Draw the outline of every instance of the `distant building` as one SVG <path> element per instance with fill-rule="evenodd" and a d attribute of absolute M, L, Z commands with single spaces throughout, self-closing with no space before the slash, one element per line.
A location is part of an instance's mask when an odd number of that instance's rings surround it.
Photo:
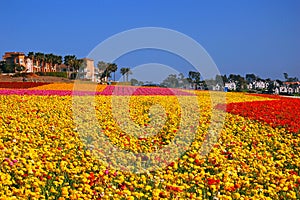
<path fill-rule="evenodd" d="M 25 64 L 25 54 L 22 52 L 5 52 L 4 57 L 3 55 L 3 59 L 8 65 L 12 65 L 15 64 L 21 66 L 26 67 Z"/>
<path fill-rule="evenodd" d="M 288 88 L 285 86 L 281 86 L 279 89 L 279 93 L 288 93 Z"/>
<path fill-rule="evenodd" d="M 290 85 L 300 85 L 300 81 L 296 81 L 298 82 L 283 82 L 283 84 Z"/>
<path fill-rule="evenodd" d="M 82 59 L 83 61 L 83 65 L 79 70 L 78 74 L 80 79 L 88 79 L 94 81 L 96 81 L 95 72 L 94 60 L 88 58 L 84 58 Z"/>
<path fill-rule="evenodd" d="M 56 69 L 58 72 L 67 72 L 68 70 L 68 66 L 64 64 L 61 64 L 57 66 Z"/>
<path fill-rule="evenodd" d="M 28 73 L 29 72 L 35 72 L 32 60 L 30 58 L 26 58 L 25 67 Z"/>
<path fill-rule="evenodd" d="M 225 88 L 228 88 L 228 90 L 232 90 L 235 91 L 236 89 L 236 83 L 232 81 L 225 83 Z"/>
<path fill-rule="evenodd" d="M 217 83 L 217 84 L 212 87 L 212 90 L 216 91 L 220 91 L 223 90 L 223 87 Z"/>
<path fill-rule="evenodd" d="M 251 90 L 256 89 L 254 90 L 261 89 L 267 89 L 269 85 L 270 84 L 266 81 L 260 80 L 256 81 L 254 81 L 249 83 L 247 86 L 248 89 Z"/>

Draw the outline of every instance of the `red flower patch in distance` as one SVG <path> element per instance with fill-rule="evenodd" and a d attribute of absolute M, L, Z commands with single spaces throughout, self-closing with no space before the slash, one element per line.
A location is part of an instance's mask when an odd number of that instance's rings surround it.
<path fill-rule="evenodd" d="M 300 110 L 300 99 L 286 98 L 282 98 L 278 100 L 264 101 L 243 102 L 235 103 L 231 103 L 226 105 L 226 110 L 227 112 L 249 118 L 255 120 L 263 121 L 273 127 L 283 127 L 292 132 L 296 133 L 300 132 L 300 114 L 299 116 Z M 217 105 L 216 108 L 219 109 L 224 109 L 225 107 L 224 105 Z"/>

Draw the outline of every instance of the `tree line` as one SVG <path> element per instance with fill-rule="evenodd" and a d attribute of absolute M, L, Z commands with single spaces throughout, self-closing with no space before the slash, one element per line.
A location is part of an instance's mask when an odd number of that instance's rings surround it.
<path fill-rule="evenodd" d="M 247 84 L 252 83 L 258 81 L 262 81 L 270 83 L 268 87 L 272 87 L 273 82 L 275 82 L 270 79 L 271 78 L 263 79 L 258 76 L 254 74 L 248 74 L 244 77 L 238 74 L 230 74 L 228 77 L 225 73 L 225 75 L 216 75 L 216 77 L 211 79 L 201 79 L 201 75 L 200 72 L 190 71 L 188 73 L 188 77 L 184 77 L 183 73 L 177 74 L 179 75 L 174 74 L 170 74 L 167 78 L 163 80 L 162 85 L 168 87 L 175 88 L 182 87 L 180 88 L 185 88 L 189 86 L 193 86 L 196 89 L 211 89 L 210 86 L 217 85 L 224 87 L 226 82 L 227 83 L 231 82 L 235 83 L 237 91 L 241 91 L 245 89 L 247 89 Z M 296 82 L 300 80 L 296 77 L 290 77 L 287 73 L 283 73 L 285 81 L 288 82 Z M 278 80 L 274 80 L 281 85 L 283 84 L 283 81 L 276 79 Z"/>
<path fill-rule="evenodd" d="M 118 67 L 116 63 L 108 63 L 103 61 L 99 61 L 97 64 L 98 71 L 98 75 L 100 79 L 101 82 L 107 82 L 109 77 L 110 79 L 111 77 L 111 73 L 113 73 L 113 79 L 115 82 L 115 73 L 118 69 Z M 120 67 L 120 72 L 123 78 L 124 83 L 125 81 L 127 82 L 129 81 L 128 78 L 131 73 L 132 75 L 132 72 L 129 67 L 122 67 L 121 69 Z"/>
<path fill-rule="evenodd" d="M 271 78 L 262 79 L 258 76 L 254 74 L 248 74 L 244 77 L 240 75 L 236 74 L 230 74 L 229 76 L 223 75 L 218 75 L 213 79 L 201 80 L 201 76 L 200 72 L 192 71 L 188 71 L 188 77 L 185 77 L 183 73 L 177 74 L 171 74 L 160 84 L 167 87 L 187 87 L 192 85 L 196 89 L 200 88 L 203 89 L 208 89 L 208 85 L 214 85 L 218 84 L 222 86 L 226 83 L 230 82 L 234 82 L 238 91 L 246 88 L 248 83 L 255 81 L 264 81 L 271 82 Z M 66 72 L 75 72 L 75 76 L 79 70 L 83 63 L 83 59 L 79 59 L 74 55 L 66 55 L 63 57 L 60 55 L 56 55 L 52 53 L 33 52 L 29 52 L 25 57 L 31 59 L 33 65 L 38 67 L 40 72 L 44 72 L 52 69 L 63 64 L 66 66 Z M 118 65 L 115 63 L 110 63 L 102 61 L 98 61 L 97 65 L 98 71 L 97 75 L 101 82 L 107 82 L 110 77 L 113 72 L 113 79 L 115 82 L 115 74 L 118 69 Z M 19 64 L 9 64 L 4 61 L 0 61 L 0 72 L 7 73 L 21 72 L 24 71 L 24 67 Z M 124 82 L 129 82 L 128 78 L 132 72 L 129 67 L 123 67 L 119 69 Z M 284 78 L 286 82 L 296 82 L 300 80 L 296 77 L 290 77 L 287 73 L 283 73 Z M 131 79 L 130 82 L 135 85 L 138 84 L 142 84 L 142 82 L 135 79 Z M 275 80 L 281 84 L 282 80 Z"/>
<path fill-rule="evenodd" d="M 33 65 L 39 68 L 38 72 L 39 71 L 44 72 L 48 70 L 54 70 L 55 66 L 60 66 L 58 65 L 64 64 L 68 67 L 67 71 L 78 71 L 83 62 L 83 60 L 82 59 L 78 59 L 75 55 L 67 55 L 63 57 L 60 55 L 56 55 L 52 53 L 33 52 L 29 52 L 26 56 L 26 58 L 30 58 L 32 62 Z M 6 73 L 13 73 L 17 71 L 20 72 L 25 70 L 25 68 L 19 64 L 12 63 L 8 63 L 5 61 L 1 61 L 0 64 L 0 68 L 1 72 Z"/>

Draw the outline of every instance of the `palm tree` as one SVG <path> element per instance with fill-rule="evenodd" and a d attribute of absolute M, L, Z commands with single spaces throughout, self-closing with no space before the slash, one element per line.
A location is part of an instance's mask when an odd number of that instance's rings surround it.
<path fill-rule="evenodd" d="M 127 68 L 126 78 L 126 82 L 128 82 L 128 76 L 133 73 L 132 72 L 130 69 L 131 68 Z"/>
<path fill-rule="evenodd" d="M 67 67 L 68 68 L 67 73 L 69 78 L 70 73 L 69 75 L 70 69 L 70 67 L 74 67 L 71 65 L 73 65 L 75 60 L 77 59 L 75 55 L 66 55 L 64 58 L 64 63 Z"/>
<path fill-rule="evenodd" d="M 39 68 L 40 66 L 43 71 L 44 64 L 44 60 L 45 58 L 44 53 L 38 52 L 36 54 L 35 52 L 35 57 L 38 64 L 37 65 Z"/>
<path fill-rule="evenodd" d="M 111 77 L 111 72 L 115 71 L 117 70 L 117 66 L 116 64 L 106 63 L 102 61 L 100 61 L 100 63 L 99 61 L 97 65 L 100 72 L 101 71 L 102 71 L 101 78 L 102 80 L 104 77 L 105 81 L 108 81 L 108 77 Z"/>
<path fill-rule="evenodd" d="M 72 67 L 74 68 L 75 72 L 78 72 L 79 68 L 80 68 L 84 61 L 83 59 L 74 59 L 76 60 L 72 60 Z"/>
<path fill-rule="evenodd" d="M 54 55 L 53 66 L 56 70 L 56 67 L 54 66 L 62 64 L 62 56 Z"/>
<path fill-rule="evenodd" d="M 52 70 L 54 60 L 54 56 L 51 52 L 50 54 L 45 54 L 45 64 L 47 68 L 46 70 L 46 72 L 49 67 L 51 71 L 51 68 Z"/>
<path fill-rule="evenodd" d="M 125 76 L 124 76 L 126 73 L 126 68 L 121 68 L 120 71 L 122 75 L 123 79 L 123 82 L 125 82 Z"/>
<path fill-rule="evenodd" d="M 124 81 L 124 75 L 126 75 L 126 82 L 128 82 L 128 78 L 129 74 L 132 74 L 131 70 L 129 69 L 131 68 L 121 68 L 120 70 L 123 77 L 123 83 Z"/>
<path fill-rule="evenodd" d="M 109 71 L 114 73 L 114 82 L 115 80 L 115 72 L 116 72 L 118 68 L 116 64 L 115 63 L 111 63 L 108 65 L 108 69 Z"/>
<path fill-rule="evenodd" d="M 102 81 L 102 79 L 105 71 L 108 65 L 108 64 L 103 61 L 99 61 L 97 64 L 98 69 L 99 73 L 99 77 L 101 78 L 101 83 Z"/>

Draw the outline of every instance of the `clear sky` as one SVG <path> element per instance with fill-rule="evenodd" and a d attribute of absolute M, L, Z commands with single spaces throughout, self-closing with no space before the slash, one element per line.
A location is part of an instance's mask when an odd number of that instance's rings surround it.
<path fill-rule="evenodd" d="M 248 73 L 254 73 L 263 78 L 278 78 L 283 79 L 283 72 L 287 72 L 291 76 L 300 78 L 300 0 L 245 0 L 179 1 L 174 0 L 170 1 L 153 0 L 149 1 L 135 0 L 122 1 L 110 0 L 92 0 L 84 1 L 74 0 L 70 1 L 64 0 L 32 0 L 20 1 L 2 0 L 0 16 L 1 23 L 0 34 L 0 55 L 7 51 L 21 51 L 27 53 L 31 51 L 37 51 L 61 55 L 74 54 L 79 58 L 87 56 L 92 49 L 102 41 L 115 34 L 129 29 L 141 27 L 162 27 L 172 29 L 186 34 L 202 45 L 214 60 L 222 74 L 228 74 L 232 73 L 244 75 Z M 125 58 L 119 59 L 117 63 L 119 67 L 133 65 L 141 65 L 145 59 L 145 53 L 135 57 L 141 61 L 137 63 L 128 62 Z M 148 62 L 159 62 L 153 59 Z M 177 62 L 170 62 L 176 66 Z"/>

